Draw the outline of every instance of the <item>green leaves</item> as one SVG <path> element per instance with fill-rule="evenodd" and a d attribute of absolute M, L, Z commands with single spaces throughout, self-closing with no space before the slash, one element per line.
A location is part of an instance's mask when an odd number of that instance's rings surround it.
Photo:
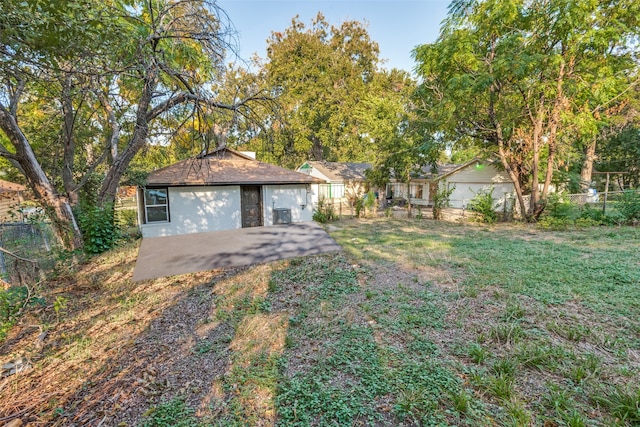
<path fill-rule="evenodd" d="M 368 93 L 374 92 L 378 63 L 378 46 L 371 40 L 362 24 L 356 21 L 346 21 L 338 27 L 330 25 L 320 13 L 308 28 L 296 18 L 284 32 L 274 32 L 268 41 L 267 58 L 265 69 L 267 83 L 280 95 L 278 99 L 280 106 L 279 114 L 265 118 L 266 123 L 275 121 L 273 139 L 266 148 L 264 144 L 256 144 L 257 151 L 268 151 L 268 156 L 278 163 L 293 167 L 309 159 L 320 159 L 350 161 L 366 160 L 366 152 L 362 150 L 362 136 L 353 113 L 355 109 Z"/>
<path fill-rule="evenodd" d="M 426 107 L 420 112 L 423 120 L 434 125 L 436 132 L 442 133 L 455 150 L 458 143 L 467 143 L 470 137 L 478 146 L 488 149 L 487 155 L 498 157 L 515 172 L 517 194 L 531 192 L 534 202 L 531 206 L 534 215 L 539 214 L 538 185 L 544 181 L 544 188 L 548 189 L 558 158 L 567 158 L 582 148 L 584 140 L 592 141 L 629 100 L 638 65 L 630 59 L 637 51 L 637 43 L 633 42 L 639 31 L 636 4 L 593 0 L 509 1 L 485 0 L 481 1 L 457 1 L 452 4 L 452 15 L 447 19 L 437 43 L 420 46 L 414 51 L 418 72 L 423 82 L 419 93 Z"/>

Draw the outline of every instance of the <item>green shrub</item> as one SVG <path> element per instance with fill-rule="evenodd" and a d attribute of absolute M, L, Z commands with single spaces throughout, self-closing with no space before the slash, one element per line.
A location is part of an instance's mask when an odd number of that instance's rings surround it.
<path fill-rule="evenodd" d="M 337 216 L 334 209 L 332 204 L 328 203 L 324 198 L 319 200 L 317 208 L 313 211 L 313 220 L 319 223 L 326 223 L 331 222 L 337 219 Z"/>
<path fill-rule="evenodd" d="M 436 221 L 442 219 L 442 210 L 449 206 L 450 201 L 450 197 L 455 189 L 455 185 L 448 189 L 446 181 L 445 181 L 438 185 L 436 192 L 433 196 L 433 208 L 432 206 L 433 217 Z"/>
<path fill-rule="evenodd" d="M 590 218 L 583 218 L 581 217 L 575 220 L 575 227 L 581 229 L 599 226 L 600 225 L 602 225 L 602 221 L 597 220 Z"/>
<path fill-rule="evenodd" d="M 86 253 L 97 254 L 102 253 L 114 247 L 120 235 L 120 233 L 115 221 L 114 210 L 112 206 L 108 206 L 104 208 L 88 204 L 83 204 L 80 208 L 77 214 L 78 224 L 82 232 Z"/>
<path fill-rule="evenodd" d="M 606 218 L 604 214 L 601 209 L 596 209 L 592 208 L 589 204 L 585 204 L 581 210 L 579 219 L 584 219 L 593 221 L 598 222 L 601 224 L 606 223 Z"/>
<path fill-rule="evenodd" d="M 384 211 L 385 217 L 387 218 L 391 218 L 393 215 L 393 210 L 391 206 L 387 206 Z"/>
<path fill-rule="evenodd" d="M 125 228 L 132 228 L 137 226 L 137 222 L 138 220 L 137 215 L 137 211 L 132 209 L 122 209 L 115 212 L 116 221 L 119 226 Z"/>
<path fill-rule="evenodd" d="M 373 191 L 369 191 L 364 197 L 364 206 L 368 214 L 374 214 L 376 207 L 376 202 L 377 200 L 374 192 Z"/>
<path fill-rule="evenodd" d="M 489 190 L 480 190 L 469 203 L 468 208 L 471 211 L 478 213 L 481 221 L 485 223 L 492 224 L 497 221 L 497 214 L 495 210 L 493 198 L 493 186 Z"/>
<path fill-rule="evenodd" d="M 549 215 L 543 217 L 538 221 L 537 226 L 543 229 L 558 231 L 566 230 L 575 223 L 570 219 L 556 217 Z"/>
<path fill-rule="evenodd" d="M 354 205 L 355 207 L 355 214 L 356 218 L 360 218 L 361 215 L 365 208 L 364 198 L 357 198 Z"/>
<path fill-rule="evenodd" d="M 29 305 L 45 303 L 43 299 L 32 294 L 27 286 L 13 286 L 6 289 L 0 289 L 0 343 L 5 339 L 10 329 L 19 317 L 22 309 Z"/>
<path fill-rule="evenodd" d="M 567 220 L 570 223 L 580 216 L 580 210 L 576 205 L 563 199 L 561 194 L 557 193 L 551 193 L 546 200 L 546 210 L 548 215 L 554 218 Z"/>
<path fill-rule="evenodd" d="M 621 214 L 624 219 L 625 223 L 632 223 L 640 221 L 640 193 L 633 190 L 625 190 L 617 204 L 617 211 Z"/>

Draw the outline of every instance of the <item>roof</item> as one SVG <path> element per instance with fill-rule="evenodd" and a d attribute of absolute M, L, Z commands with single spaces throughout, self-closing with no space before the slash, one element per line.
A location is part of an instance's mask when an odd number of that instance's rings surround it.
<path fill-rule="evenodd" d="M 147 185 L 179 186 L 220 185 L 231 185 L 236 184 L 251 185 L 274 184 L 296 184 L 319 183 L 323 181 L 300 172 L 293 171 L 274 165 L 258 161 L 244 154 L 228 148 L 221 148 L 205 155 L 181 161 L 151 173 L 147 180 Z"/>
<path fill-rule="evenodd" d="M 366 180 L 365 171 L 372 168 L 371 163 L 357 163 L 339 162 L 317 161 L 308 161 L 304 164 L 311 166 L 320 172 L 332 181 L 347 180 Z M 304 168 L 303 164 L 299 169 Z"/>
<path fill-rule="evenodd" d="M 463 164 L 444 164 L 438 165 L 436 170 L 433 169 L 431 165 L 426 165 L 421 168 L 420 178 L 427 179 L 439 180 L 454 174 L 461 170 L 462 170 L 473 164 L 478 163 L 483 161 L 479 159 L 474 159 L 470 161 Z"/>
<path fill-rule="evenodd" d="M 2 180 L 0 180 L 0 193 L 13 192 L 18 192 L 25 191 L 26 187 L 20 184 Z"/>

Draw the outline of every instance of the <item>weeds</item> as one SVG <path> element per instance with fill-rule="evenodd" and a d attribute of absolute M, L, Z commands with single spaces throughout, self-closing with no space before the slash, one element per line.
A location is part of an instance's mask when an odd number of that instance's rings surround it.
<path fill-rule="evenodd" d="M 595 401 L 609 410 L 611 414 L 623 421 L 637 426 L 640 421 L 640 388 L 634 389 L 628 388 L 624 388 L 617 386 L 611 386 L 594 397 Z"/>
<path fill-rule="evenodd" d="M 141 425 L 141 427 L 192 427 L 200 425 L 195 417 L 195 411 L 187 406 L 183 399 L 176 398 L 166 402 L 164 402 L 152 408 L 145 413 L 146 418 Z"/>

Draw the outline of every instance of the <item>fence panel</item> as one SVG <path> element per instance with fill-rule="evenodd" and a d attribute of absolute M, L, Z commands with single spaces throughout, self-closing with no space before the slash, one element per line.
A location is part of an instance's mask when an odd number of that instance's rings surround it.
<path fill-rule="evenodd" d="M 45 223 L 32 224 L 28 223 L 0 223 L 0 246 L 16 255 L 29 261 L 22 260 L 0 252 L 0 278 L 7 283 L 15 285 L 33 283 L 41 278 L 42 272 L 53 268 L 55 264 L 54 249 L 58 247 L 49 224 Z"/>

